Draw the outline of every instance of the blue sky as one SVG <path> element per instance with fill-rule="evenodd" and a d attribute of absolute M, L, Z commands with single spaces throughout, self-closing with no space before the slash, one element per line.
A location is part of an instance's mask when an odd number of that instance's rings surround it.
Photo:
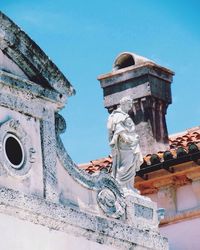
<path fill-rule="evenodd" d="M 82 1 L 74 0 L 38 0 L 30 1 L 20 0 L 16 1 L 6 0 L 1 0 L 0 9 L 22 28 L 48 55 L 66 76 L 78 93 L 69 99 L 65 109 L 61 112 L 67 122 L 67 131 L 62 137 L 66 148 L 75 162 L 81 163 L 106 156 L 110 153 L 107 140 L 106 120 L 108 115 L 103 106 L 103 95 L 99 83 L 96 79 L 98 75 L 111 71 L 114 60 L 119 53 L 125 51 L 133 52 L 151 59 L 160 64 L 171 69 L 176 73 L 172 86 L 173 103 L 168 107 L 167 122 L 169 134 L 183 131 L 188 128 L 200 125 L 200 100 L 199 96 L 200 90 L 200 18 L 199 14 L 200 2 L 192 0 L 184 1 L 127 0 L 123 1 L 115 0 L 103 0 L 99 1 L 89 0 Z"/>

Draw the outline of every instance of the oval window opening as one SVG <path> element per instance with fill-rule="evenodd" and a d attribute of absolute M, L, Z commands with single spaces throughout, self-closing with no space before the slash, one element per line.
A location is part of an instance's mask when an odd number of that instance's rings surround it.
<path fill-rule="evenodd" d="M 21 143 L 18 138 L 13 135 L 7 135 L 4 142 L 5 152 L 6 156 L 8 160 L 14 168 L 18 168 L 17 169 L 21 167 L 23 163 L 24 159 L 24 153 L 23 148 L 21 144 Z"/>

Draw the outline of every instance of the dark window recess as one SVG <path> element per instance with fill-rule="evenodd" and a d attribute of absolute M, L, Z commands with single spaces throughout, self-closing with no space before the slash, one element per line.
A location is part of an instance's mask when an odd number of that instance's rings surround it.
<path fill-rule="evenodd" d="M 10 137 L 7 138 L 5 144 L 5 152 L 9 161 L 13 164 L 13 165 L 18 166 L 22 163 L 23 157 L 23 153 L 22 148 L 20 144 L 15 137 L 10 136 Z"/>

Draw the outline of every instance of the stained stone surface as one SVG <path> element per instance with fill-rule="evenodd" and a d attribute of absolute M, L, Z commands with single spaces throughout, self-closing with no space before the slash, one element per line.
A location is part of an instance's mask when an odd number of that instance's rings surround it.
<path fill-rule="evenodd" d="M 146 219 L 150 219 L 149 220 L 153 218 L 153 209 L 148 207 L 142 206 L 144 205 L 134 204 L 135 216 L 137 217 L 141 217 Z"/>

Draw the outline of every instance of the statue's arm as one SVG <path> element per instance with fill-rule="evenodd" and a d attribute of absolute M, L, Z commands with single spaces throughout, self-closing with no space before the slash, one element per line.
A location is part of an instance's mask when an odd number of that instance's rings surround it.
<path fill-rule="evenodd" d="M 130 135 L 129 137 L 125 131 L 122 131 L 119 135 L 125 143 L 130 143 L 133 141 L 131 140 L 130 139 Z"/>
<path fill-rule="evenodd" d="M 112 130 L 108 130 L 108 139 L 110 143 L 113 137 L 113 131 Z"/>
<path fill-rule="evenodd" d="M 122 122 L 120 122 L 116 124 L 115 127 L 114 131 L 110 131 L 110 136 L 111 140 L 110 141 L 110 145 L 113 146 L 117 144 L 117 142 L 118 138 L 122 138 L 126 143 L 128 140 L 128 135 L 127 137 L 126 132 L 125 127 L 124 127 Z"/>

